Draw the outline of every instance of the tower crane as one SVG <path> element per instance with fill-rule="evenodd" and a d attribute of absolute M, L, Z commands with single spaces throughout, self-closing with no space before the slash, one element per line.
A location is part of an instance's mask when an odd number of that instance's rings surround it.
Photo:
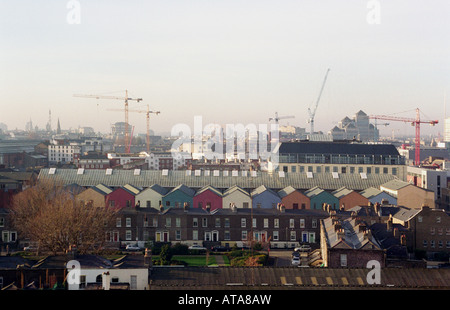
<path fill-rule="evenodd" d="M 314 132 L 314 120 L 318 105 L 324 88 L 327 78 L 330 69 L 328 68 L 325 75 L 318 97 L 313 110 L 311 112 L 311 109 L 309 107 L 308 110 L 309 116 L 308 123 L 310 123 L 310 133 L 313 134 Z"/>
<path fill-rule="evenodd" d="M 269 118 L 269 122 L 270 121 L 274 120 L 277 125 L 278 125 L 279 120 L 284 119 L 296 118 L 294 117 L 296 116 L 283 116 L 279 117 L 278 114 L 278 112 L 275 112 L 275 117 L 271 118 Z"/>
<path fill-rule="evenodd" d="M 147 111 L 141 110 L 129 110 L 129 112 L 144 113 L 146 114 L 147 126 L 146 137 L 147 153 L 151 152 L 150 151 L 150 114 L 152 113 L 157 115 L 160 114 L 160 111 L 150 111 L 149 109 L 149 105 L 147 105 Z M 121 111 L 123 110 L 115 109 L 107 109 L 110 111 Z"/>
<path fill-rule="evenodd" d="M 128 92 L 129 91 L 125 90 L 125 97 L 110 96 L 96 95 L 87 95 L 75 94 L 74 97 L 92 98 L 99 99 L 105 99 L 122 100 L 124 101 L 125 109 L 124 107 L 125 113 L 125 145 L 126 147 L 129 143 L 129 132 L 128 125 L 129 127 L 128 120 L 128 101 L 134 101 L 139 102 L 143 100 L 142 98 L 132 98 L 128 97 Z"/>
<path fill-rule="evenodd" d="M 420 119 L 420 111 L 417 107 L 416 112 L 416 118 L 408 118 L 391 116 L 383 115 L 370 115 L 369 118 L 373 119 L 377 119 L 395 121 L 399 121 L 404 122 L 411 123 L 412 126 L 415 126 L 415 159 L 414 164 L 417 166 L 421 165 L 420 164 L 420 125 L 421 123 L 425 123 L 429 124 L 433 126 L 437 124 L 439 120 L 432 120 L 424 121 Z"/>

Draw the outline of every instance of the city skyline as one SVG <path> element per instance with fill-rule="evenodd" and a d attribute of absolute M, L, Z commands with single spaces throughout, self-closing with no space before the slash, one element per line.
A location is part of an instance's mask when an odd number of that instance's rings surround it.
<path fill-rule="evenodd" d="M 30 1 L 14 2 L 0 1 L 0 90 L 2 97 L 0 123 L 7 124 L 9 129 L 23 128 L 30 120 L 40 128 L 45 128 L 48 120 L 48 110 L 52 111 L 53 129 L 59 118 L 62 129 L 92 127 L 97 132 L 110 132 L 110 124 L 124 121 L 123 113 L 107 110 L 124 108 L 121 101 L 75 98 L 74 94 L 87 94 L 124 96 L 126 88 L 133 98 L 144 98 L 141 103 L 130 102 L 130 109 L 145 110 L 148 104 L 151 110 L 161 111 L 160 116 L 151 115 L 150 126 L 155 133 L 168 132 L 178 123 L 192 124 L 196 115 L 203 116 L 204 123 L 231 124 L 268 123 L 275 113 L 296 117 L 279 123 L 308 128 L 308 109 L 316 100 L 327 68 L 331 69 L 315 118 L 315 128 L 326 133 L 346 116 L 350 117 L 360 110 L 370 114 L 390 114 L 409 111 L 396 116 L 415 118 L 415 108 L 423 110 L 423 119 L 437 119 L 440 123 L 433 129 L 423 125 L 422 135 L 444 133 L 445 95 L 450 93 L 450 43 L 447 39 L 450 8 L 448 1 L 435 1 L 431 7 L 426 1 L 349 1 L 344 4 L 331 1 L 283 1 L 275 3 L 268 1 L 214 1 L 132 2 L 104 1 L 87 2 L 80 0 L 79 23 L 69 24 L 70 1 L 48 1 L 41 3 Z M 398 134 L 414 135 L 413 128 L 408 124 L 392 123 L 386 127 L 380 127 L 381 134 L 388 134 L 394 128 Z M 145 114 L 129 113 L 129 121 L 138 133 L 146 132 Z M 368 5 L 373 2 L 380 4 L 378 20 L 372 24 L 368 18 L 376 10 Z"/>

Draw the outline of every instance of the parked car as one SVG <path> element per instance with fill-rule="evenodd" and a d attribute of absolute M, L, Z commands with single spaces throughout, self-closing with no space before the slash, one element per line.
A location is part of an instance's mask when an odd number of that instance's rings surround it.
<path fill-rule="evenodd" d="M 311 251 L 311 246 L 307 245 L 301 245 L 300 247 L 296 247 L 294 250 L 294 251 L 303 252 L 307 252 Z"/>
<path fill-rule="evenodd" d="M 300 263 L 300 258 L 298 257 L 293 257 L 292 260 L 291 264 L 294 265 L 299 265 Z"/>
<path fill-rule="evenodd" d="M 202 251 L 206 250 L 206 248 L 202 246 L 198 245 L 191 245 L 193 246 L 189 246 L 188 249 L 191 250 L 201 250 L 199 251 L 204 250 Z"/>
<path fill-rule="evenodd" d="M 300 257 L 300 255 L 299 251 L 294 251 L 292 254 L 292 258 L 296 257 Z"/>
<path fill-rule="evenodd" d="M 138 251 L 142 249 L 137 245 L 132 245 L 130 244 L 126 246 L 126 250 L 129 251 Z"/>
<path fill-rule="evenodd" d="M 218 246 L 214 246 L 212 249 L 212 251 L 217 252 L 225 252 L 230 250 L 230 248 L 225 246 L 219 245 Z"/>
<path fill-rule="evenodd" d="M 37 246 L 31 245 L 27 246 L 22 249 L 25 251 L 35 251 L 37 250 Z"/>

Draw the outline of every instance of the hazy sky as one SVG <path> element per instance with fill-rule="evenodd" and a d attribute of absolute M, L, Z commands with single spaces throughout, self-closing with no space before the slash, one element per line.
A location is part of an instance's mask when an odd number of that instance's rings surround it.
<path fill-rule="evenodd" d="M 380 0 L 379 24 L 370 24 L 366 17 L 376 11 L 367 7 L 369 0 L 278 0 L 180 0 L 150 1 L 80 0 L 80 24 L 69 24 L 67 18 L 72 10 L 67 8 L 68 0 L 0 0 L 0 120 L 11 128 L 23 128 L 30 119 L 41 128 L 45 127 L 51 108 L 54 129 L 59 118 L 63 129 L 91 126 L 97 131 L 109 132 L 111 123 L 124 120 L 124 113 L 107 110 L 123 108 L 123 101 L 76 98 L 72 94 L 97 94 L 123 96 L 127 88 L 131 97 L 143 97 L 142 103 L 130 102 L 130 109 L 146 109 L 146 103 L 153 110 L 161 111 L 160 115 L 151 117 L 151 128 L 157 132 L 168 131 L 177 123 L 185 123 L 191 126 L 195 115 L 201 115 L 204 123 L 235 124 L 266 123 L 277 112 L 281 115 L 294 115 L 295 119 L 283 120 L 281 124 L 291 124 L 307 128 L 308 109 L 316 100 L 327 68 L 331 69 L 316 115 L 316 130 L 328 131 L 346 116 L 352 116 L 361 109 L 368 114 L 389 114 L 409 111 L 395 115 L 414 118 L 416 107 L 423 111 L 422 119 L 438 119 L 440 124 L 432 129 L 423 125 L 422 133 L 443 133 L 444 93 L 450 99 L 450 0 Z M 415 134 L 410 124 L 390 122 L 391 126 L 380 128 L 384 134 L 398 128 L 397 134 Z M 145 114 L 130 113 L 130 123 L 136 126 L 135 132 L 145 132 Z"/>

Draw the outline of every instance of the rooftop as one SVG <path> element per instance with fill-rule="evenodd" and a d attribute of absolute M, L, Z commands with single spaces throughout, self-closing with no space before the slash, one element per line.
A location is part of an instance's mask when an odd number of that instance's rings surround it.
<path fill-rule="evenodd" d="M 309 176 L 305 173 L 294 173 L 286 172 L 282 174 L 276 172 L 272 173 L 259 171 L 254 173 L 249 173 L 245 176 L 240 174 L 234 177 L 231 173 L 227 175 L 220 171 L 206 175 L 205 171 L 201 171 L 187 175 L 185 171 L 179 170 L 164 171 L 152 170 L 142 170 L 139 175 L 135 175 L 133 170 L 114 170 L 108 175 L 104 169 L 86 169 L 83 174 L 78 174 L 76 169 L 56 169 L 53 174 L 49 174 L 49 168 L 45 168 L 40 171 L 39 177 L 40 181 L 45 179 L 62 182 L 64 185 L 75 183 L 81 186 L 87 187 L 102 184 L 109 187 L 118 187 L 128 184 L 143 188 L 157 184 L 162 187 L 173 188 L 183 184 L 191 188 L 198 189 L 209 185 L 219 189 L 227 189 L 236 185 L 247 190 L 252 190 L 262 185 L 275 190 L 280 190 L 288 186 L 298 189 L 306 190 L 318 186 L 326 190 L 335 190 L 342 187 L 346 187 L 353 190 L 363 190 L 370 187 L 377 187 L 397 178 L 389 174 L 367 174 L 366 178 L 362 178 L 359 174 L 341 174 L 336 178 L 330 173 L 313 174 Z"/>

